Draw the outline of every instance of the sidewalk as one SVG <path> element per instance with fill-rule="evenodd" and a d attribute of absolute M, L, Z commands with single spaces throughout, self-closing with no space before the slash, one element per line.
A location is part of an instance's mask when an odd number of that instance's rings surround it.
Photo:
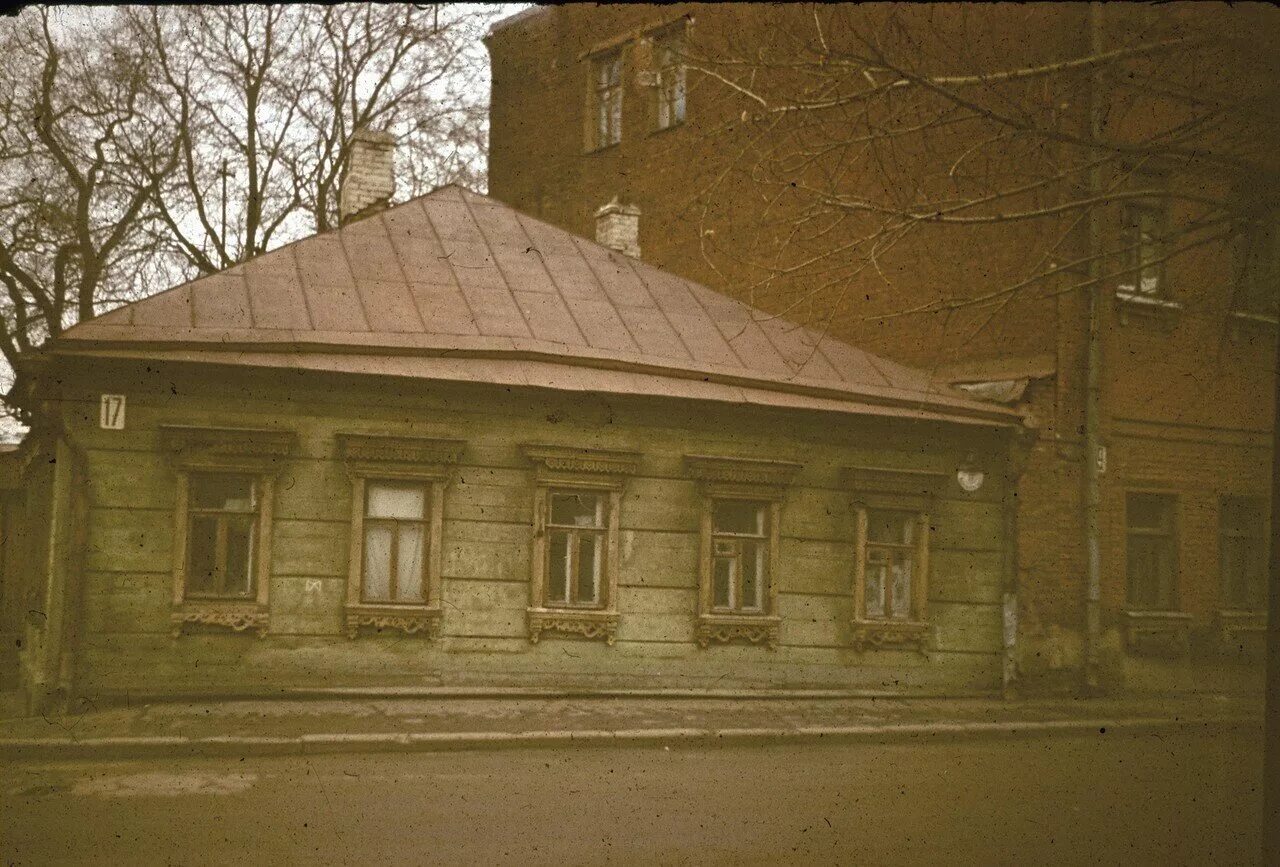
<path fill-rule="evenodd" d="M 63 716 L 0 720 L 0 759 L 41 761 L 140 757 L 282 755 L 328 752 L 395 751 L 633 743 L 896 740 L 1025 736 L 1258 726 L 1261 719 L 1262 699 L 1204 695 L 1141 699 L 1037 699 L 1008 702 L 992 699 L 729 697 L 443 697 L 295 699 L 152 703 Z"/>

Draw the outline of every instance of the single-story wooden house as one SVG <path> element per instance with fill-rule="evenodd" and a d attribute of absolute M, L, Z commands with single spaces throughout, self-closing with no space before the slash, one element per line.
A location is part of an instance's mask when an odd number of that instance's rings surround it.
<path fill-rule="evenodd" d="M 1008 531 L 1011 452 L 1024 420 L 1012 411 L 936 384 L 927 376 L 759 311 L 457 186 L 445 187 L 73 326 L 32 361 L 48 424 L 26 446 L 27 504 L 7 508 L 26 517 L 4 543 L 22 550 L 20 645 L 22 682 L 37 702 L 43 697 L 247 693 L 323 687 L 484 686 L 614 688 L 810 687 L 951 694 L 999 690 L 1010 658 L 1015 607 Z"/>

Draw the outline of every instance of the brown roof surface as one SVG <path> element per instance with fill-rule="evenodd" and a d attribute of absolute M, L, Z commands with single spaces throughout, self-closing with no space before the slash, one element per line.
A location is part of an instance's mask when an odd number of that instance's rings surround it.
<path fill-rule="evenodd" d="M 437 379 L 534 384 L 550 388 L 679 396 L 789 406 L 813 404 L 853 412 L 1017 424 L 1019 415 L 938 384 L 921 371 L 891 362 L 762 312 L 709 289 L 556 228 L 479 194 L 451 185 L 333 231 L 315 235 L 84 322 L 66 331 L 53 345 L 54 353 L 169 358 L 259 366 L 284 366 Z"/>

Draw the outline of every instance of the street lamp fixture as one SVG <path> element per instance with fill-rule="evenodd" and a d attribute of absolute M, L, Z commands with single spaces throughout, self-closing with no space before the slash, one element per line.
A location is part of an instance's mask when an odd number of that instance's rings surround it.
<path fill-rule="evenodd" d="M 956 470 L 956 477 L 961 489 L 968 493 L 973 493 L 980 489 L 985 479 L 985 472 L 978 466 L 974 454 L 970 453 Z"/>

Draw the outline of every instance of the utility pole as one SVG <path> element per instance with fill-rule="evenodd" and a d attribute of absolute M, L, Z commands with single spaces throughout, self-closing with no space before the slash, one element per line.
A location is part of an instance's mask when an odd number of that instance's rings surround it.
<path fill-rule="evenodd" d="M 221 232 L 220 245 L 224 253 L 224 265 L 225 263 L 225 251 L 227 247 L 226 236 L 227 185 L 227 180 L 229 173 L 227 160 L 223 158 L 220 171 L 221 185 Z"/>
<path fill-rule="evenodd" d="M 1083 648 L 1083 694 L 1093 697 L 1101 692 L 1099 673 L 1099 647 L 1101 636 L 1101 574 L 1102 570 L 1100 517 L 1101 495 L 1101 451 L 1102 447 L 1101 414 L 1103 371 L 1103 326 L 1106 311 L 1101 277 L 1102 215 L 1100 207 L 1095 204 L 1089 206 L 1087 225 L 1089 314 L 1085 383 L 1084 482 L 1083 500 L 1085 549 L 1087 561 L 1084 601 L 1085 625 Z M 1089 139 L 1095 142 L 1102 137 L 1103 108 L 1101 67 L 1095 67 L 1089 77 L 1088 115 Z M 1092 1 L 1087 10 L 1090 56 L 1099 56 L 1103 49 L 1101 4 Z M 1102 191 L 1102 168 L 1094 158 L 1087 178 L 1089 200 L 1096 202 Z"/>
<path fill-rule="evenodd" d="M 1280 864 L 1280 373 L 1273 376 L 1274 393 L 1271 510 L 1271 540 L 1269 562 L 1269 593 L 1267 626 L 1264 761 L 1263 784 L 1264 788 L 1262 864 Z M 1272 176 L 1269 199 L 1273 204 L 1280 193 L 1280 181 Z M 1273 226 L 1280 220 L 1280 210 L 1273 210 L 1269 217 Z M 1280 361 L 1280 331 L 1277 332 L 1276 357 Z M 1280 293 L 1280 286 L 1271 286 L 1273 292 Z"/>

